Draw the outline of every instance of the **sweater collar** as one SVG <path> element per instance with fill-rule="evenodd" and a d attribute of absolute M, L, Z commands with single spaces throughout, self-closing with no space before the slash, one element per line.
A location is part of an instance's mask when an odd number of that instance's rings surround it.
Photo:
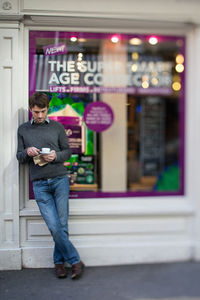
<path fill-rule="evenodd" d="M 47 116 L 45 119 L 41 124 L 48 123 L 50 122 L 49 118 Z M 31 125 L 35 123 L 33 117 L 30 121 Z"/>

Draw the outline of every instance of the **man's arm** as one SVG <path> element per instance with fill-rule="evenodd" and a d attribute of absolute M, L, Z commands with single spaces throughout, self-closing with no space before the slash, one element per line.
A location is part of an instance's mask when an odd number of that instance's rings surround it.
<path fill-rule="evenodd" d="M 30 161 L 31 157 L 38 155 L 39 151 L 39 149 L 34 147 L 25 148 L 24 141 L 22 136 L 19 132 L 19 128 L 18 131 L 18 143 L 17 152 L 16 156 L 19 162 L 23 164 L 24 163 L 28 163 Z"/>
<path fill-rule="evenodd" d="M 28 163 L 30 161 L 31 157 L 33 157 L 39 154 L 40 149 L 39 149 L 35 147 L 30 147 L 26 148 L 24 144 L 24 140 L 22 134 L 21 136 L 20 132 L 18 128 L 17 137 L 18 144 L 17 147 L 17 154 L 16 154 L 18 161 L 22 164 Z"/>
<path fill-rule="evenodd" d="M 23 164 L 24 163 L 28 163 L 30 159 L 30 158 L 27 153 L 27 149 L 25 149 L 23 138 L 19 132 L 19 128 L 18 130 L 18 134 L 17 135 L 18 141 L 17 152 L 16 156 L 19 162 Z"/>

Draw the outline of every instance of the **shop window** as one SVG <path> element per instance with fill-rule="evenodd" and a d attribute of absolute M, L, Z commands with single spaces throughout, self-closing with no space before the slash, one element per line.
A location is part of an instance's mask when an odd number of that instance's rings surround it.
<path fill-rule="evenodd" d="M 119 197 L 168 195 L 183 195 L 184 191 L 184 63 L 185 37 L 135 35 L 137 34 L 117 34 L 44 31 L 29 31 L 29 96 L 36 91 L 43 91 L 48 95 L 50 107 L 48 113 L 49 118 L 62 123 L 65 127 L 72 153 L 71 158 L 64 163 L 72 182 L 70 198 Z"/>

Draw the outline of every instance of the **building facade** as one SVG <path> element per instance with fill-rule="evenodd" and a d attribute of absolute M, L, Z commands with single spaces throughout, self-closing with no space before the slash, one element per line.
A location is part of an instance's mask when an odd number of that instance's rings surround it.
<path fill-rule="evenodd" d="M 0 5 L 0 76 L 1 95 L 0 140 L 1 144 L 0 199 L 0 269 L 11 269 L 51 267 L 53 243 L 35 202 L 27 167 L 19 166 L 16 159 L 17 129 L 20 124 L 29 119 L 28 106 L 28 98 L 35 90 L 47 93 L 50 103 L 49 117 L 62 123 L 65 127 L 73 154 L 71 160 L 64 162 L 69 175 L 75 182 L 71 185 L 70 200 L 70 215 L 69 226 L 71 239 L 78 249 L 83 260 L 88 266 L 200 260 L 200 193 L 198 173 L 200 144 L 198 130 L 200 123 L 199 85 L 200 77 L 200 12 L 200 5 L 197 1 L 171 0 L 166 3 L 158 0 L 146 1 L 85 1 L 39 1 L 1 0 Z"/>

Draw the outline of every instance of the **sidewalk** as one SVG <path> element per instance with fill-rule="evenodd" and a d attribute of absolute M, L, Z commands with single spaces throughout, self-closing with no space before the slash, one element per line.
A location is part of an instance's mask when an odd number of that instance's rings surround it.
<path fill-rule="evenodd" d="M 62 299 L 83 300 L 151 300 L 155 299 L 170 300 L 200 300 L 200 263 L 190 262 L 184 262 L 182 263 L 152 264 L 140 265 L 135 265 L 104 267 L 86 267 L 85 272 L 82 278 L 76 281 L 71 280 L 70 275 L 64 279 L 57 279 L 54 274 L 54 269 L 24 269 L 20 271 L 0 271 L 0 300 L 20 299 L 27 300 L 39 299 L 37 300 L 58 300 Z"/>

